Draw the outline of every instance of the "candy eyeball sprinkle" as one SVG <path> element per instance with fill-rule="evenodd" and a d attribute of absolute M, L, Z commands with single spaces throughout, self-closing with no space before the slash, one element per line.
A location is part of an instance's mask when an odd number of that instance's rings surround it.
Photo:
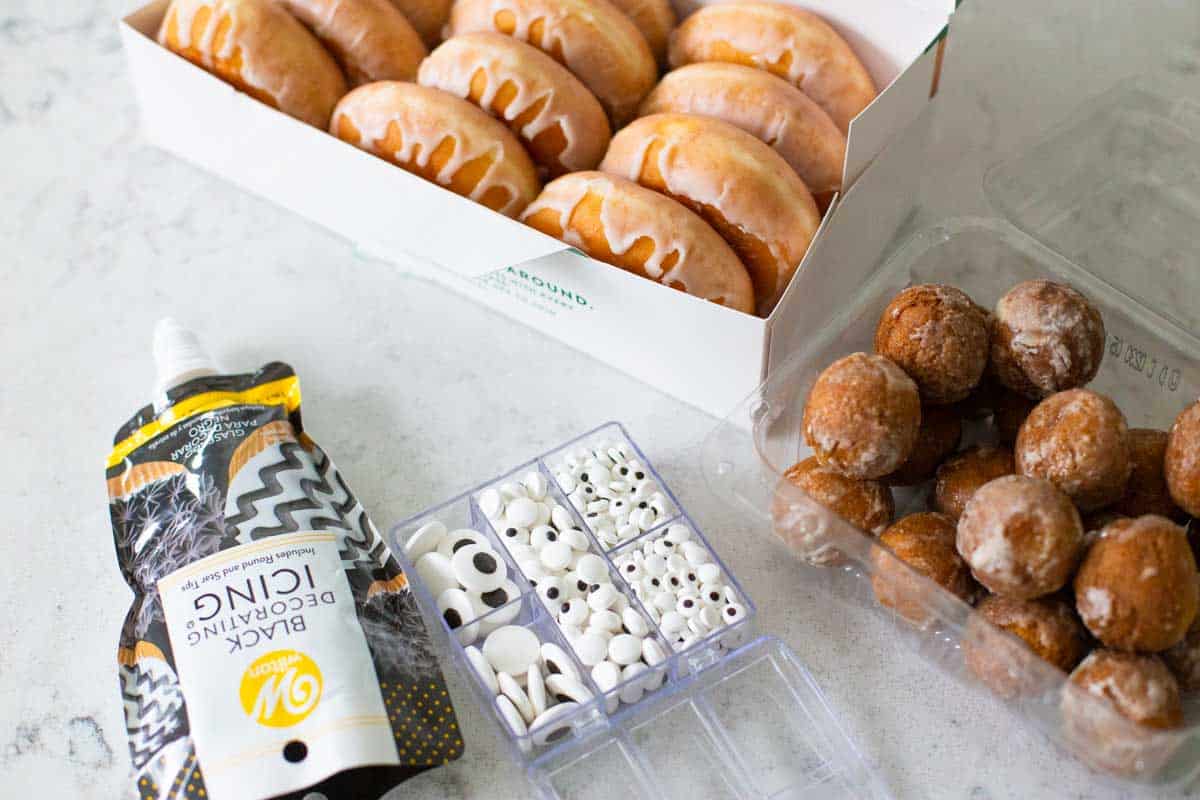
<path fill-rule="evenodd" d="M 549 608 L 554 608 L 566 599 L 566 591 L 562 579 L 554 576 L 547 576 L 539 580 L 535 587 L 538 595 Z"/>
<path fill-rule="evenodd" d="M 722 614 L 722 618 L 727 625 L 731 625 L 742 620 L 746 617 L 746 611 L 745 607 L 738 603 L 730 603 L 724 610 Z"/>
<path fill-rule="evenodd" d="M 529 543 L 536 549 L 540 550 L 548 544 L 557 541 L 559 537 L 558 532 L 548 525 L 539 525 L 530 532 Z"/>

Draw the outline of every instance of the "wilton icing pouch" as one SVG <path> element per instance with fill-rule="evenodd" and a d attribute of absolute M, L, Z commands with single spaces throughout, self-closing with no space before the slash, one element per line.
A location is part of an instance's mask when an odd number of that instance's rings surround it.
<path fill-rule="evenodd" d="M 402 570 L 331 460 L 302 429 L 299 381 L 290 366 L 273 362 L 250 374 L 218 375 L 208 368 L 192 369 L 154 405 L 143 408 L 118 430 L 106 473 L 118 565 L 135 596 L 121 633 L 118 654 L 120 684 L 137 795 L 142 800 L 258 800 L 271 797 L 375 798 L 412 775 L 462 755 L 463 742 L 432 644 Z M 182 331 L 165 320 L 156 337 Z"/>

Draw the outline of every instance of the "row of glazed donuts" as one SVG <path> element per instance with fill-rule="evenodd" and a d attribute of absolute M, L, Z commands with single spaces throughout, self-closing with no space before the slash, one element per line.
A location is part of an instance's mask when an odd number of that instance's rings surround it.
<path fill-rule="evenodd" d="M 458 0 L 446 11 L 445 41 L 426 57 L 421 39 L 390 0 L 174 0 L 159 35 L 163 44 L 269 104 L 317 125 L 327 113 L 330 132 L 368 152 L 579 248 L 600 260 L 707 300 L 765 317 L 778 301 L 816 232 L 823 209 L 839 188 L 848 122 L 875 97 L 875 85 L 847 43 L 822 19 L 788 5 L 744 3 L 703 7 L 672 30 L 676 17 L 666 0 Z M 338 63 L 357 88 L 345 95 Z M 654 85 L 662 62 L 677 67 Z"/>

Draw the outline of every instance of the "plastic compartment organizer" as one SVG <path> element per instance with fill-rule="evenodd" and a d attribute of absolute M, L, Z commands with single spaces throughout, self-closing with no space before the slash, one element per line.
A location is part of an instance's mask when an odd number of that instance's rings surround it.
<path fill-rule="evenodd" d="M 1094 767 L 1123 779 L 1178 788 L 1200 774 L 1200 708 L 1185 708 L 1188 726 L 1174 731 L 1153 731 L 1131 724 L 1103 702 L 1067 684 L 1065 674 L 1038 658 L 1018 639 L 990 625 L 967 604 L 909 568 L 867 534 L 831 513 L 781 477 L 788 466 L 811 455 L 800 428 L 804 403 L 818 374 L 833 361 L 854 351 L 872 351 L 874 329 L 884 307 L 901 288 L 918 283 L 946 283 L 961 288 L 986 308 L 1019 281 L 1042 277 L 1070 283 L 1087 295 L 1104 315 L 1109 346 L 1093 388 L 1112 397 L 1127 416 L 1130 427 L 1168 428 L 1180 411 L 1200 394 L 1200 341 L 1006 223 L 988 220 L 953 220 L 916 235 L 896 252 L 825 328 L 828 333 L 793 356 L 706 441 L 702 458 L 709 483 L 725 498 L 771 525 L 784 518 L 790 535 L 801 530 L 807 541 L 823 539 L 848 557 L 841 566 L 804 568 L 813 581 L 893 618 L 924 658 L 955 678 L 983 689 L 978 673 L 984 673 L 993 692 L 1053 741 Z M 923 488 L 896 491 L 897 517 L 923 508 Z M 907 612 L 904 618 L 876 603 L 872 582 L 885 582 Z"/>
<path fill-rule="evenodd" d="M 753 637 L 754 604 L 622 426 L 612 422 L 524 464 L 497 479 L 394 526 L 389 538 L 424 609 L 441 620 L 454 660 L 495 722 L 541 798 L 697 798 L 888 797 L 887 793 L 844 734 L 807 670 L 787 647 L 773 637 Z M 597 655 L 581 640 L 600 624 L 642 639 L 642 654 L 629 653 L 618 676 L 598 676 L 591 670 Z M 526 672 L 530 648 L 511 674 L 498 675 L 490 634 L 497 632 L 517 650 L 536 647 L 538 662 Z M 676 583 L 678 607 L 654 606 L 653 580 Z M 600 453 L 608 453 L 601 482 L 585 472 Z M 588 629 L 573 625 L 579 602 L 589 605 Z M 607 497 L 592 497 L 589 490 L 607 484 L 617 489 Z M 519 496 L 537 501 L 512 507 Z"/>

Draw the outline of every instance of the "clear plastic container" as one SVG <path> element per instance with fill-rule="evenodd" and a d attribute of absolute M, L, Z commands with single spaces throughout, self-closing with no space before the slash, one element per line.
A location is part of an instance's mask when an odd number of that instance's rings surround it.
<path fill-rule="evenodd" d="M 1153 88 L 1136 80 L 1119 85 L 1071 113 L 1069 119 L 1029 150 L 992 168 L 985 177 L 985 192 L 992 204 L 1016 226 L 1079 265 L 1137 297 L 1144 304 L 1177 321 L 1196 318 L 1190 298 L 1177 293 L 1184 276 L 1195 274 L 1200 256 L 1200 102 L 1180 95 L 1166 96 L 1161 83 Z M 1135 276 L 1154 276 L 1154 280 L 1137 280 Z"/>
<path fill-rule="evenodd" d="M 620 424 L 609 423 L 546 453 L 481 486 L 397 524 L 389 533 L 390 544 L 404 567 L 420 606 L 439 626 L 456 666 L 463 672 L 481 705 L 489 709 L 503 737 L 540 798 L 682 798 L 889 797 L 888 793 L 844 733 L 814 680 L 792 651 L 774 637 L 754 636 L 755 607 L 749 596 L 675 498 L 667 484 Z M 631 548 L 662 535 L 673 524 L 687 524 L 698 544 L 706 548 L 747 613 L 739 622 L 719 627 L 679 651 L 670 647 L 654 681 L 639 675 L 631 703 L 621 698 L 634 681 L 623 682 L 605 694 L 599 690 L 504 545 L 504 535 L 493 527 L 479 506 L 479 494 L 538 470 L 548 479 L 550 496 L 572 509 L 554 477 L 562 457 L 581 445 L 614 440 L 624 442 L 665 494 L 664 513 L 641 536 L 606 548 L 578 510 L 571 513 L 589 538 L 589 550 L 605 558 L 614 584 L 635 610 L 645 610 L 613 565 Z M 593 696 L 555 724 L 555 736 L 541 731 L 520 735 L 506 723 L 496 698 L 470 664 L 463 642 L 479 646 L 488 632 L 502 624 L 526 626 L 544 642 L 555 642 L 569 657 Z M 453 629 L 438 611 L 434 595 L 406 554 L 406 544 L 424 524 L 436 518 L 450 528 L 469 528 L 488 538 L 496 552 L 504 553 L 510 580 L 519 587 L 519 597 Z M 651 622 L 651 635 L 666 646 L 668 638 Z"/>
<path fill-rule="evenodd" d="M 1043 277 L 1065 281 L 1085 293 L 1104 314 L 1109 346 L 1093 388 L 1112 397 L 1127 415 L 1130 426 L 1168 428 L 1177 414 L 1200 394 L 1200 341 L 1003 221 L 960 218 L 912 236 L 871 278 L 824 329 L 827 333 L 792 356 L 705 441 L 702 459 L 708 482 L 723 498 L 759 517 L 770 528 L 785 519 L 787 534 L 834 546 L 848 557 L 840 567 L 804 567 L 809 579 L 895 620 L 915 649 L 937 668 L 985 692 L 990 691 L 964 659 L 974 653 L 999 697 L 1054 742 L 1100 770 L 1126 780 L 1179 787 L 1200 773 L 1200 716 L 1189 708 L 1187 728 L 1152 733 L 1122 718 L 1105 703 L 1068 685 L 1064 673 L 1037 657 L 1021 640 L 988 624 L 972 607 L 906 566 L 869 535 L 838 518 L 781 477 L 788 467 L 812 454 L 802 436 L 801 417 L 806 398 L 818 374 L 833 361 L 854 351 L 871 351 L 878 316 L 898 290 L 917 283 L 938 282 L 958 286 L 987 308 L 1018 281 Z M 871 581 L 883 581 L 921 623 L 916 625 L 877 603 Z M 895 491 L 898 517 L 924 508 L 925 487 Z M 1072 715 L 1063 714 L 1064 694 L 1071 694 Z"/>

